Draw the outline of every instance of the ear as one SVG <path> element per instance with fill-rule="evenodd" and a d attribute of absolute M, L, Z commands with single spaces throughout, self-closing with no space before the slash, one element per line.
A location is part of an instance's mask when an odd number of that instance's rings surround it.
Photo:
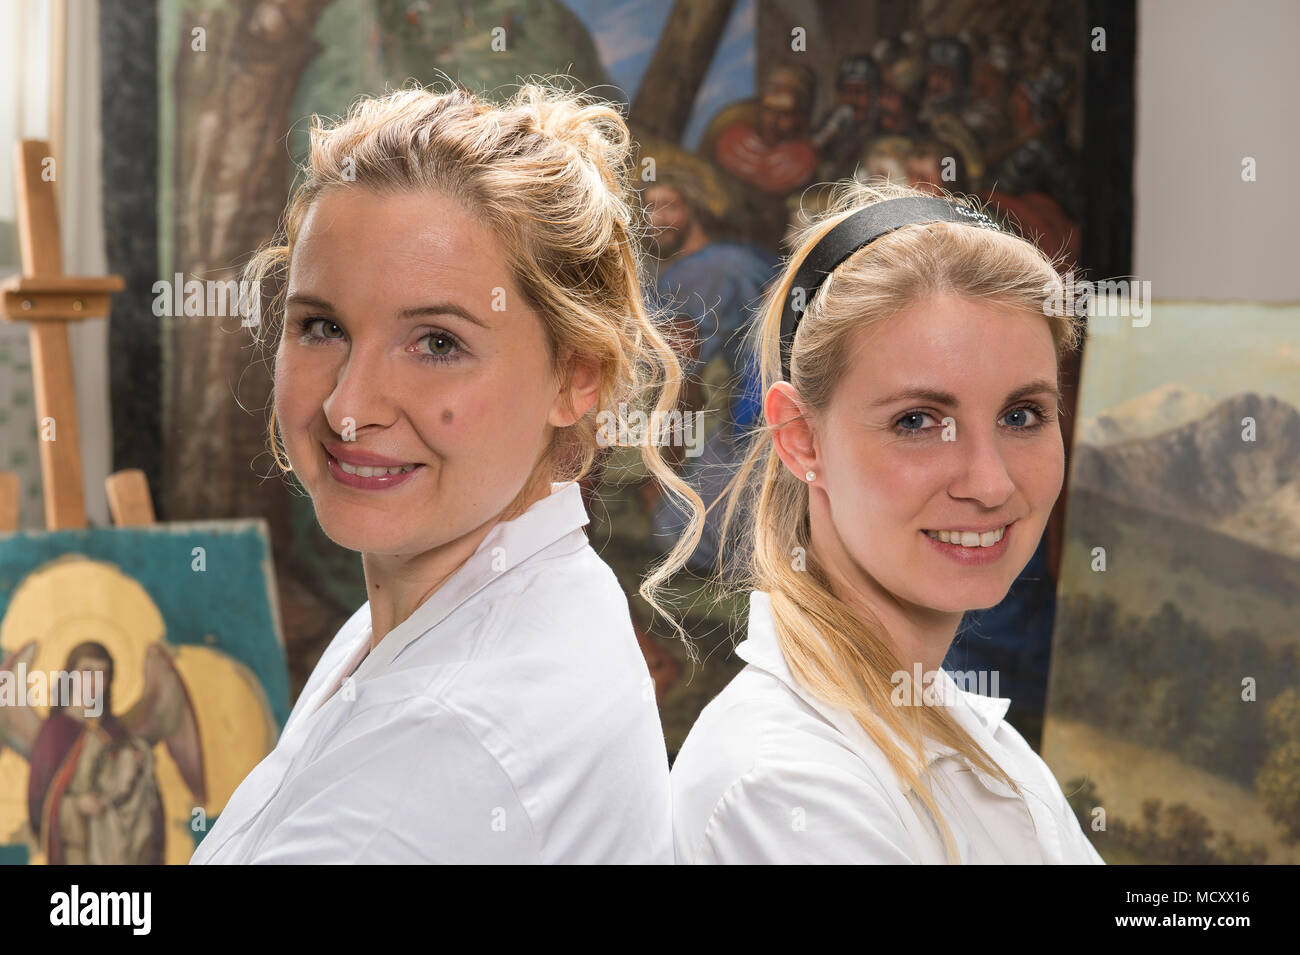
<path fill-rule="evenodd" d="M 819 458 L 815 431 L 806 414 L 797 392 L 789 382 L 781 381 L 773 384 L 764 399 L 764 411 L 767 423 L 773 430 L 774 449 L 782 462 L 799 481 L 806 482 L 806 472 L 819 470 Z"/>
<path fill-rule="evenodd" d="M 557 394 L 547 420 L 553 427 L 567 427 L 579 420 L 595 405 L 599 395 L 601 364 L 594 356 L 574 354 L 569 358 L 567 379 Z"/>

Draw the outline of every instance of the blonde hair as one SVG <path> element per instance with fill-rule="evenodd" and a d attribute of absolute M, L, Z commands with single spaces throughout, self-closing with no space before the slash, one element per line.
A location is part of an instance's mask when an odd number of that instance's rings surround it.
<path fill-rule="evenodd" d="M 621 408 L 644 409 L 648 420 L 659 420 L 677 406 L 682 384 L 681 365 L 643 299 L 645 224 L 633 177 L 635 162 L 629 130 L 616 105 L 545 79 L 523 83 L 507 101 L 498 105 L 457 86 L 443 91 L 417 86 L 359 99 L 341 121 L 313 116 L 308 158 L 276 239 L 258 251 L 244 269 L 243 280 L 260 283 L 269 277 L 279 285 L 268 312 L 277 339 L 276 321 L 283 321 L 285 280 L 294 245 L 311 205 L 327 191 L 361 187 L 382 194 L 437 191 L 456 199 L 501 242 L 515 283 L 544 323 L 556 374 L 564 381 L 573 356 L 595 358 L 601 368 L 596 405 L 570 427 L 557 428 L 537 465 L 550 467 L 552 479 L 580 481 L 589 474 L 602 451 L 597 424 L 602 411 L 617 415 Z M 686 537 L 700 538 L 704 504 L 663 458 L 655 439 L 640 443 L 646 469 L 692 516 Z M 280 448 L 273 405 L 268 425 L 271 454 L 282 471 L 292 470 Z M 643 586 L 643 594 L 655 611 L 664 611 Z"/>
<path fill-rule="evenodd" d="M 922 739 L 925 735 L 957 750 L 980 769 L 1021 790 L 941 706 L 908 707 L 909 720 L 891 702 L 892 676 L 901 666 L 878 619 L 861 615 L 836 596 L 810 542 L 808 486 L 785 467 L 773 449 L 772 428 L 761 422 L 750 432 L 744 460 L 724 493 L 709 509 L 725 502 L 722 540 L 742 509 L 746 517 L 734 543 L 720 549 L 716 578 L 725 592 L 768 591 L 780 647 L 796 679 L 815 696 L 851 713 L 886 757 L 901 781 L 919 796 L 939 825 L 948 857 L 956 862 L 957 850 L 928 783 Z M 1042 301 L 1061 280 L 1052 262 L 1030 243 L 1014 235 L 954 222 L 905 226 L 861 248 L 830 274 L 809 303 L 794 335 L 789 378 L 806 410 L 825 410 L 850 361 L 849 336 L 862 327 L 879 322 L 935 295 L 948 294 L 1007 306 L 1048 320 L 1057 351 L 1058 376 L 1061 357 L 1077 346 L 1081 332 L 1077 319 L 1043 316 Z M 850 214 L 884 199 L 931 194 L 890 182 L 836 182 L 826 211 L 796 233 L 782 277 L 768 289 L 748 341 L 761 373 L 763 396 L 782 375 L 780 327 L 784 304 L 800 264 L 822 236 Z M 681 567 L 696 546 L 684 538 L 669 556 L 667 568 Z M 794 554 L 805 554 L 807 570 L 795 570 Z M 728 565 L 724 553 L 740 554 L 740 560 Z M 900 748 L 889 731 L 908 745 Z"/>

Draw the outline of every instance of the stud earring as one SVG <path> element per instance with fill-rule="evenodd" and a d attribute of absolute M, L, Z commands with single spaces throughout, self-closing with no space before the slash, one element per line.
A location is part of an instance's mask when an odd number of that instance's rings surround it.
<path fill-rule="evenodd" d="M 816 473 L 810 469 L 806 474 L 806 481 L 811 482 L 816 479 Z"/>

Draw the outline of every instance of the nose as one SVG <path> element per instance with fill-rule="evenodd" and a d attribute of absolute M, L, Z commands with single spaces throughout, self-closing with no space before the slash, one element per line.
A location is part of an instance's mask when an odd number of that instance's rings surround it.
<path fill-rule="evenodd" d="M 1010 475 L 1000 446 L 998 436 L 993 434 L 972 434 L 968 428 L 963 435 L 959 432 L 957 473 L 949 485 L 949 493 L 956 498 L 975 500 L 987 508 L 995 508 L 1004 504 L 1014 492 L 1015 484 Z"/>
<path fill-rule="evenodd" d="M 384 427 L 391 425 L 394 418 L 393 405 L 388 395 L 389 389 L 385 387 L 387 357 L 384 344 L 366 343 L 355 338 L 348 349 L 347 356 L 338 370 L 335 387 L 322 406 L 331 429 L 346 439 L 372 425 Z"/>

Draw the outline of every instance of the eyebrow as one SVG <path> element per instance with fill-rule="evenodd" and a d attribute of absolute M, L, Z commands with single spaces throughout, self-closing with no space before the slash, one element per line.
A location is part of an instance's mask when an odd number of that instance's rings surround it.
<path fill-rule="evenodd" d="M 960 406 L 956 396 L 950 393 L 922 386 L 908 386 L 903 389 L 871 403 L 869 407 L 880 407 L 913 400 L 921 400 L 956 408 Z M 1045 393 L 1053 397 L 1059 404 L 1062 400 L 1062 394 L 1056 384 L 1045 379 L 1036 379 L 1013 390 L 1005 399 L 1005 404 L 1033 395 Z"/>
<path fill-rule="evenodd" d="M 442 302 L 425 305 L 405 307 L 396 314 L 399 319 L 407 319 L 433 315 L 440 315 L 452 314 L 460 316 L 485 329 L 490 328 L 487 324 L 463 307 L 453 302 Z M 320 297 L 304 293 L 294 293 L 287 298 L 286 306 L 299 305 L 317 308 L 334 313 L 333 305 Z"/>

